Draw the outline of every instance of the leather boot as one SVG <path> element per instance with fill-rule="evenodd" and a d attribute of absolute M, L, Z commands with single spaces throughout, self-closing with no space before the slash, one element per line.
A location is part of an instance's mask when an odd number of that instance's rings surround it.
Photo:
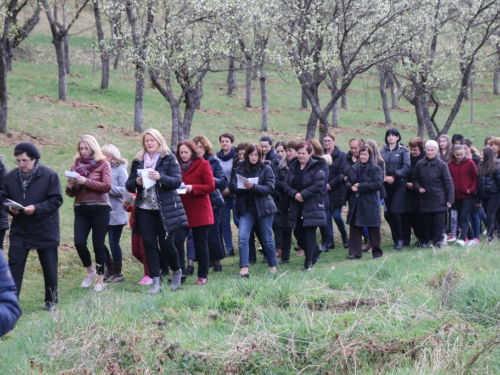
<path fill-rule="evenodd" d="M 180 269 L 178 270 L 173 272 L 173 276 L 171 282 L 171 291 L 174 291 L 180 288 L 181 284 L 182 270 Z"/>
<path fill-rule="evenodd" d="M 372 249 L 371 240 L 369 239 L 367 239 L 366 244 L 361 248 L 362 252 L 367 252 Z"/>
<path fill-rule="evenodd" d="M 106 269 L 104 275 L 104 280 L 105 282 L 109 282 L 110 278 L 114 275 L 114 266 L 112 257 L 108 257 L 106 260 Z"/>
<path fill-rule="evenodd" d="M 112 283 L 119 282 L 123 282 L 124 280 L 124 278 L 122 272 L 122 262 L 114 262 L 113 265 L 113 275 L 109 280 L 109 282 L 114 282 Z"/>
<path fill-rule="evenodd" d="M 348 237 L 347 232 L 342 232 L 344 233 L 341 233 L 343 245 L 343 247 L 347 249 L 348 247 L 349 249 L 349 241 Z"/>
<path fill-rule="evenodd" d="M 158 294 L 161 290 L 161 284 L 160 277 L 153 277 L 153 283 L 151 287 L 148 291 L 147 293 L 151 295 L 153 295 Z"/>
<path fill-rule="evenodd" d="M 331 250 L 335 249 L 334 236 L 330 236 L 329 239 L 329 249 L 333 249 Z"/>

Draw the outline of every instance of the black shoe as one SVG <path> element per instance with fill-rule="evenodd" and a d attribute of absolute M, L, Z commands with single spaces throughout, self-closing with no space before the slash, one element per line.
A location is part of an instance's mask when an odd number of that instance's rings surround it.
<path fill-rule="evenodd" d="M 395 246 L 396 251 L 397 250 L 401 250 L 403 246 L 403 240 L 398 240 Z"/>
<path fill-rule="evenodd" d="M 182 275 L 181 278 L 181 284 L 184 284 L 186 280 L 186 275 Z M 167 279 L 170 284 L 172 281 L 172 277 L 170 277 Z"/>
<path fill-rule="evenodd" d="M 213 272 L 222 272 L 222 265 L 217 265 L 219 266 L 214 266 L 213 268 Z"/>
<path fill-rule="evenodd" d="M 238 274 L 234 277 L 239 278 L 248 278 L 250 277 L 250 273 L 243 274 L 239 273 L 236 273 Z"/>
<path fill-rule="evenodd" d="M 403 241 L 403 246 L 406 247 L 410 246 L 411 244 L 411 242 L 409 242 Z"/>
<path fill-rule="evenodd" d="M 169 269 L 166 269 L 161 271 L 161 276 L 164 277 L 170 275 Z"/>
<path fill-rule="evenodd" d="M 45 307 L 44 308 L 45 311 L 54 311 L 58 308 L 57 307 L 55 303 L 46 303 Z"/>
<path fill-rule="evenodd" d="M 329 252 L 329 244 L 327 243 L 323 243 L 319 248 L 321 252 Z"/>
<path fill-rule="evenodd" d="M 268 263 L 268 261 L 267 257 L 264 257 L 262 261 L 262 263 Z"/>
<path fill-rule="evenodd" d="M 331 250 L 335 249 L 335 244 L 333 238 L 331 242 L 330 241 L 329 249 L 333 249 Z"/>
<path fill-rule="evenodd" d="M 396 249 L 397 244 L 395 241 L 392 246 L 392 249 Z"/>
<path fill-rule="evenodd" d="M 347 234 L 347 232 L 345 232 L 340 235 L 342 235 L 342 239 L 343 247 L 347 249 L 349 246 L 349 240 Z"/>
<path fill-rule="evenodd" d="M 263 248 L 261 247 L 259 247 L 258 249 L 258 253 L 259 252 L 263 254 L 264 252 Z"/>
<path fill-rule="evenodd" d="M 184 273 L 187 275 L 193 275 L 194 271 L 194 266 L 190 265 L 189 264 L 186 268 Z"/>
<path fill-rule="evenodd" d="M 382 257 L 380 256 L 374 256 L 373 259 L 379 259 Z"/>
<path fill-rule="evenodd" d="M 249 265 L 253 265 L 256 264 L 256 260 L 249 260 Z"/>
<path fill-rule="evenodd" d="M 350 259 L 361 259 L 361 256 L 353 255 L 349 255 L 345 258 Z"/>
<path fill-rule="evenodd" d="M 420 241 L 417 240 L 414 244 L 413 246 L 417 248 L 420 248 L 421 246 Z"/>
<path fill-rule="evenodd" d="M 282 259 L 278 261 L 277 264 L 279 265 L 284 264 L 288 264 L 289 262 L 289 260 L 284 260 Z"/>
<path fill-rule="evenodd" d="M 294 248 L 295 251 L 298 251 L 299 250 L 299 246 L 297 245 L 295 245 Z"/>
<path fill-rule="evenodd" d="M 235 256 L 234 250 L 230 250 L 226 251 L 226 257 L 231 257 Z"/>

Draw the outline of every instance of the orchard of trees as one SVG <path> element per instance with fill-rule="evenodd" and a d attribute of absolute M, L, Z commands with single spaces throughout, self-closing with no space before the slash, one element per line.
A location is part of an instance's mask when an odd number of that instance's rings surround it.
<path fill-rule="evenodd" d="M 249 0 L 26 0 L 0 0 L 1 17 L 3 25 L 0 43 L 0 132 L 7 132 L 8 99 L 7 75 L 12 66 L 12 56 L 44 15 L 49 23 L 58 66 L 59 100 L 66 100 L 66 75 L 70 72 L 69 53 L 69 33 L 83 11 L 93 12 L 102 68 L 101 89 L 107 89 L 110 84 L 110 65 L 117 69 L 123 64 L 134 66 L 136 80 L 134 130 L 141 133 L 143 121 L 142 107 L 145 82 L 150 81 L 171 107 L 172 144 L 189 137 L 196 109 L 200 108 L 203 95 L 203 81 L 208 73 L 227 71 L 228 96 L 237 88 L 236 73 L 241 70 L 246 76 L 245 105 L 251 108 L 257 101 L 262 109 L 262 130 L 266 132 L 268 124 L 266 76 L 271 70 L 293 77 L 299 82 L 302 90 L 302 107 L 311 108 L 305 139 L 315 138 L 319 123 L 320 140 L 329 127 L 339 127 L 339 106 L 347 107 L 347 90 L 355 78 L 369 71 L 378 71 L 382 105 L 386 122 L 391 124 L 391 108 L 398 106 L 398 100 L 405 100 L 414 107 L 419 136 L 433 139 L 449 131 L 464 99 L 469 97 L 476 71 L 487 69 L 494 72 L 493 93 L 497 95 L 500 70 L 500 1 L 495 0 Z M 445 121 L 438 124 L 436 116 L 444 100 L 452 104 Z M 251 83 L 256 78 L 260 85 L 260 98 L 252 98 Z M 320 101 L 319 88 L 325 84 L 331 94 L 327 100 Z M 18 17 L 22 12 L 24 21 L 22 25 Z M 385 89 L 390 88 L 390 101 Z"/>

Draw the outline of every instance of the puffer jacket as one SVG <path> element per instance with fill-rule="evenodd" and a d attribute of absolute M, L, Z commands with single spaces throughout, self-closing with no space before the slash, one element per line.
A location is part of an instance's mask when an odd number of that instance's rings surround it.
<path fill-rule="evenodd" d="M 210 194 L 210 200 L 213 211 L 220 208 L 224 205 L 224 199 L 221 192 L 228 187 L 228 181 L 218 157 L 214 155 L 205 154 L 204 159 L 208 161 L 212 170 L 214 178 L 215 186 L 215 191 Z"/>
<path fill-rule="evenodd" d="M 13 329 L 15 325 L 22 313 L 19 305 L 16 286 L 12 277 L 7 263 L 2 252 L 0 250 L 0 336 L 4 335 Z"/>
<path fill-rule="evenodd" d="M 479 170 L 480 174 L 479 173 L 478 199 L 489 198 L 500 195 L 500 168 L 497 167 L 495 174 L 486 175 L 482 174 L 482 167 L 480 164 Z"/>
<path fill-rule="evenodd" d="M 128 179 L 128 175 L 127 170 L 125 164 L 121 164 L 115 167 L 111 166 L 112 174 L 112 183 L 111 190 L 108 192 L 112 210 L 110 213 L 110 220 L 109 225 L 126 225 L 128 221 L 128 216 L 126 211 L 123 205 L 123 198 L 122 193 L 127 191 L 125 185 Z"/>
<path fill-rule="evenodd" d="M 359 171 L 361 166 L 360 162 L 355 163 L 351 168 L 348 175 L 348 179 L 346 185 L 349 190 L 348 196 L 349 198 L 349 210 L 347 219 L 347 223 L 350 225 L 373 227 L 380 227 L 381 222 L 380 192 L 383 185 L 383 173 L 381 168 L 370 160 L 364 173 L 361 182 L 358 183 L 357 181 Z M 358 184 L 358 192 L 352 192 L 350 187 L 357 183 Z M 355 213 L 355 222 L 352 221 Z"/>
<path fill-rule="evenodd" d="M 304 200 L 302 213 L 303 223 L 304 227 L 320 227 L 326 225 L 326 220 L 324 200 L 322 192 L 326 184 L 324 169 L 324 164 L 320 162 L 315 158 L 311 157 L 304 169 L 303 182 L 303 189 L 298 191 L 294 183 L 295 171 L 299 163 L 298 158 L 292 159 L 289 164 L 289 168 L 285 178 L 284 189 L 289 199 L 288 222 L 288 227 L 295 228 L 300 209 L 300 204 L 295 199 L 295 194 L 300 193 Z"/>
<path fill-rule="evenodd" d="M 328 191 L 329 201 L 329 207 L 342 207 L 345 203 L 346 190 L 346 186 L 343 180 L 345 175 L 343 170 L 346 169 L 347 162 L 346 158 L 346 154 L 337 147 L 336 146 L 331 154 L 332 162 L 329 166 L 328 183 L 332 189 Z"/>
<path fill-rule="evenodd" d="M 238 189 L 237 184 L 237 174 L 248 178 L 248 173 L 245 172 L 245 164 L 242 160 L 237 166 L 232 176 L 230 184 L 230 190 L 236 195 L 236 214 L 240 216 L 244 215 L 246 211 L 245 204 L 245 194 L 252 194 L 254 198 L 255 204 L 257 211 L 257 216 L 260 217 L 271 215 L 277 212 L 277 209 L 272 196 L 275 184 L 274 174 L 270 166 L 263 163 L 260 163 L 257 168 L 258 184 L 255 184 L 253 190 Z"/>
<path fill-rule="evenodd" d="M 419 193 L 420 211 L 424 213 L 439 212 L 448 211 L 447 202 L 454 203 L 454 189 L 453 182 L 447 164 L 437 156 L 430 160 L 426 157 L 419 161 L 416 165 L 413 174 L 413 184 L 414 188 L 417 192 L 422 188 L 426 189 L 424 194 Z"/>
<path fill-rule="evenodd" d="M 386 171 L 386 176 L 390 176 L 394 177 L 396 181 L 406 182 L 408 174 L 410 173 L 411 166 L 410 159 L 410 154 L 408 150 L 404 147 L 402 143 L 398 143 L 398 144 L 392 151 L 387 144 L 382 150 L 381 153 L 382 158 L 384 159 Z"/>
<path fill-rule="evenodd" d="M 327 185 L 329 177 L 329 167 L 332 163 L 332 159 L 330 155 L 326 154 L 327 155 L 319 156 L 312 156 L 312 158 L 316 159 L 322 166 L 325 177 L 324 184 L 324 186 L 322 190 L 322 194 L 324 201 L 324 203 L 325 211 L 329 211 L 330 205 L 328 190 L 326 185 Z"/>
<path fill-rule="evenodd" d="M 155 169 L 161 176 L 160 180 L 155 183 L 154 187 L 160 207 L 162 222 L 167 235 L 171 232 L 182 227 L 187 227 L 187 217 L 179 195 L 176 189 L 179 188 L 182 182 L 182 177 L 180 167 L 176 158 L 171 152 L 158 159 Z M 137 185 L 136 180 L 138 175 L 137 170 L 145 168 L 142 160 L 133 159 L 130 174 L 126 184 L 127 190 L 132 193 L 137 193 L 136 200 L 136 206 L 141 200 L 144 189 L 142 185 Z M 133 233 L 137 230 L 137 213 L 134 217 Z"/>

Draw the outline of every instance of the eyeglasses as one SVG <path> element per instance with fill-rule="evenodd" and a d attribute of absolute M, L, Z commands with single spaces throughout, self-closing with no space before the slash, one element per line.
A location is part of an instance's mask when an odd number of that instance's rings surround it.
<path fill-rule="evenodd" d="M 25 165 L 29 164 L 32 160 L 22 160 L 16 159 L 16 163 L 19 165 Z"/>

